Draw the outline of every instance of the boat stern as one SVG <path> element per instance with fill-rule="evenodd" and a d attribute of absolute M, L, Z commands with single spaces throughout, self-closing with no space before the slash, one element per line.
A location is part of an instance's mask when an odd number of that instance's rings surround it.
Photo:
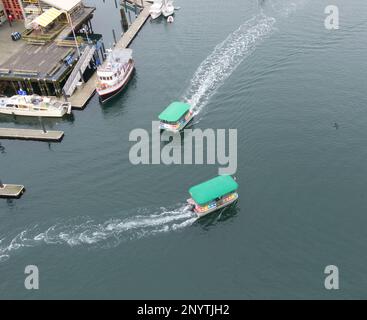
<path fill-rule="evenodd" d="M 182 127 L 178 124 L 168 124 L 161 121 L 159 127 L 162 130 L 171 132 L 176 133 L 180 132 L 181 128 Z"/>

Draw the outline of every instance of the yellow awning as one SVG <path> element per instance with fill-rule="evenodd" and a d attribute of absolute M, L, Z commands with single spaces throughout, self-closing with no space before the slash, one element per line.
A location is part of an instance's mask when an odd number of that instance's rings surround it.
<path fill-rule="evenodd" d="M 40 26 L 45 27 L 46 27 L 58 18 L 63 12 L 58 10 L 54 8 L 50 8 L 41 15 L 34 20 L 33 22 Z"/>

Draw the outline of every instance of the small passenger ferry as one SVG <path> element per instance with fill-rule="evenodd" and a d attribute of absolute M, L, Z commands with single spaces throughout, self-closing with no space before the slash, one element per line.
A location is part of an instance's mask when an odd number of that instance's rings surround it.
<path fill-rule="evenodd" d="M 189 192 L 192 198 L 186 201 L 192 206 L 192 210 L 197 214 L 199 218 L 204 216 L 208 214 L 230 205 L 235 202 L 238 198 L 238 192 L 237 194 L 238 185 L 232 176 L 219 176 L 200 184 L 190 188 Z"/>
<path fill-rule="evenodd" d="M 174 132 L 178 132 L 185 128 L 190 121 L 192 120 L 194 115 L 190 105 L 186 103 L 180 102 L 174 102 L 168 106 L 159 116 L 160 124 L 160 129 L 169 131 Z"/>

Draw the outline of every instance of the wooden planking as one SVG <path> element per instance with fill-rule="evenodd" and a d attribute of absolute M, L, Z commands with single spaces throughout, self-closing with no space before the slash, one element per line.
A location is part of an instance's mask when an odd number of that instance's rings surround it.
<path fill-rule="evenodd" d="M 18 198 L 23 194 L 25 190 L 24 186 L 20 185 L 4 184 L 3 187 L 0 187 L 0 198 Z"/>
<path fill-rule="evenodd" d="M 79 110 L 83 109 L 94 94 L 96 90 L 96 84 L 97 78 L 96 71 L 91 78 L 85 83 L 81 86 L 76 89 L 74 93 L 69 99 L 69 101 L 74 109 L 79 109 Z"/>
<path fill-rule="evenodd" d="M 127 48 L 143 26 L 149 17 L 150 16 L 149 12 L 151 5 L 147 4 L 146 4 L 144 8 L 139 15 L 130 26 L 128 30 L 124 33 L 121 39 L 117 42 L 116 47 L 121 48 Z"/>
<path fill-rule="evenodd" d="M 0 139 L 12 139 L 27 140 L 44 141 L 53 142 L 57 142 L 61 141 L 64 136 L 64 131 L 50 131 L 44 132 L 41 130 L 26 129 L 6 128 L 0 128 Z"/>

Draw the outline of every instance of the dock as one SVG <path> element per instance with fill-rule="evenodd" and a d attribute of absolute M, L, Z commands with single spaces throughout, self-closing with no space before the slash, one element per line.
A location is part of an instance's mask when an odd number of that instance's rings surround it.
<path fill-rule="evenodd" d="M 129 27 L 129 28 L 123 35 L 119 41 L 117 42 L 116 47 L 119 48 L 123 49 L 124 48 L 128 48 L 131 43 L 133 40 L 137 35 L 148 19 L 150 15 L 149 10 L 150 12 L 151 4 L 145 1 L 143 10 L 141 11 L 139 15 Z"/>
<path fill-rule="evenodd" d="M 59 142 L 63 139 L 64 135 L 64 131 L 48 131 L 44 132 L 43 130 L 25 129 L 6 128 L 0 128 L 0 139 L 4 139 L 27 140 L 39 141 L 54 142 Z"/>
<path fill-rule="evenodd" d="M 128 48 L 133 40 L 137 35 L 146 22 L 150 16 L 149 12 L 152 4 L 144 0 L 145 1 L 137 1 L 137 4 L 142 3 L 144 7 L 138 16 L 129 27 L 127 31 L 123 34 L 120 40 L 116 43 L 115 47 L 122 49 Z M 96 86 L 97 76 L 95 72 L 92 77 L 84 84 L 79 87 L 70 98 L 69 101 L 71 102 L 73 109 L 79 110 L 83 109 L 96 92 Z M 133 3 L 133 0 L 128 1 Z"/>
<path fill-rule="evenodd" d="M 25 187 L 21 185 L 3 184 L 5 185 L 0 185 L 0 198 L 20 198 L 25 191 Z"/>
<path fill-rule="evenodd" d="M 95 72 L 84 78 L 85 70 L 91 66 L 104 60 L 105 49 L 101 35 L 94 33 L 91 22 L 95 8 L 83 5 L 70 15 L 70 21 L 63 18 L 58 20 L 49 28 L 40 33 L 36 30 L 30 29 L 24 30 L 24 24 L 14 22 L 14 27 L 10 28 L 5 24 L 0 29 L 0 39 L 3 44 L 0 49 L 0 93 L 4 94 L 7 89 L 7 94 L 11 91 L 17 94 L 21 90 L 29 94 L 38 94 L 42 96 L 56 96 L 60 99 L 68 99 L 71 103 L 74 110 L 83 110 L 96 91 L 97 76 Z M 115 46 L 122 49 L 127 48 L 138 34 L 150 16 L 149 12 L 153 1 L 145 0 L 120 0 L 121 21 L 124 32 L 121 36 L 116 38 L 114 29 Z M 22 33 L 22 41 L 12 41 L 9 36 L 10 32 L 15 30 Z M 79 35 L 77 39 L 73 39 L 73 27 L 75 32 L 79 32 L 83 26 L 89 36 L 84 37 Z M 127 14 L 128 10 L 134 10 L 134 20 Z"/>

